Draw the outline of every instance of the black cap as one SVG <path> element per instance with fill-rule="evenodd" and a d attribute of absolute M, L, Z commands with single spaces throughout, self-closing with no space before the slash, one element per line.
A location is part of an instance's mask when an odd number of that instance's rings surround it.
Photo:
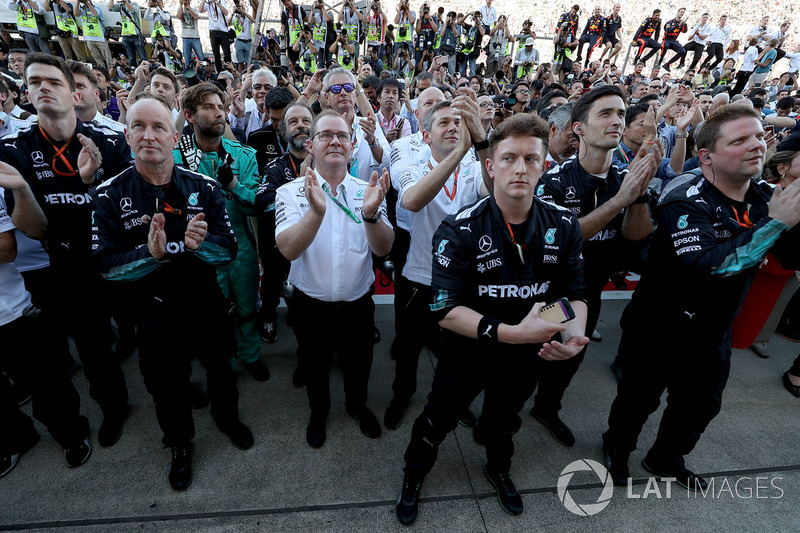
<path fill-rule="evenodd" d="M 791 151 L 800 151 L 800 133 L 795 133 L 786 138 L 786 139 L 777 145 L 776 152 Z"/>

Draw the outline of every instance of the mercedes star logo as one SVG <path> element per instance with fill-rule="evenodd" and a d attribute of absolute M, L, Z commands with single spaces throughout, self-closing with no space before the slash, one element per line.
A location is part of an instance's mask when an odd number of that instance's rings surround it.
<path fill-rule="evenodd" d="M 120 205 L 121 209 L 125 211 L 129 211 L 132 207 L 132 200 L 128 197 L 123 197 L 120 201 Z"/>
<path fill-rule="evenodd" d="M 479 240 L 479 247 L 481 251 L 486 252 L 490 250 L 492 246 L 492 242 L 489 236 L 485 235 L 483 235 Z"/>

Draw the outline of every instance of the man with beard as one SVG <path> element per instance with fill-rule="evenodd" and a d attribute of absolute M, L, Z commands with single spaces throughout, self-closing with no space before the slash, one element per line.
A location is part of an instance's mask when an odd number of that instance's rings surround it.
<path fill-rule="evenodd" d="M 260 360 L 260 339 L 256 324 L 256 312 L 259 270 L 252 231 L 248 217 L 254 213 L 255 194 L 258 186 L 258 171 L 255 150 L 223 137 L 226 126 L 225 104 L 226 96 L 215 84 L 202 83 L 186 90 L 181 99 L 185 117 L 194 129 L 194 134 L 182 136 L 173 155 L 176 163 L 217 180 L 222 190 L 231 226 L 238 243 L 238 254 L 233 261 L 217 269 L 217 279 L 225 298 L 235 307 L 234 312 L 238 358 L 257 381 L 266 381 L 269 377 L 269 370 Z"/>
<path fill-rule="evenodd" d="M 287 140 L 288 150 L 283 156 L 275 160 L 267 167 L 265 177 L 259 186 L 256 198 L 256 209 L 259 214 L 258 223 L 258 246 L 263 272 L 261 282 L 261 291 L 262 303 L 259 319 L 259 328 L 265 342 L 274 343 L 277 339 L 277 308 L 279 304 L 282 285 L 289 271 L 290 264 L 276 248 L 275 239 L 275 194 L 279 187 L 303 175 L 314 158 L 308 154 L 306 146 L 313 117 L 311 110 L 302 104 L 291 104 L 285 110 L 280 126 L 282 136 Z"/>

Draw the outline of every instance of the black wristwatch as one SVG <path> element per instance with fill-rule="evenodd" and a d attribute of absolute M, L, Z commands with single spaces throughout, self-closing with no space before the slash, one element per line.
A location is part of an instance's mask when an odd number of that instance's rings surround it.
<path fill-rule="evenodd" d="M 362 218 L 363 222 L 371 224 L 375 224 L 379 222 L 380 221 L 382 217 L 381 211 L 382 210 L 378 209 L 375 214 L 373 218 L 370 218 L 362 215 Z"/>

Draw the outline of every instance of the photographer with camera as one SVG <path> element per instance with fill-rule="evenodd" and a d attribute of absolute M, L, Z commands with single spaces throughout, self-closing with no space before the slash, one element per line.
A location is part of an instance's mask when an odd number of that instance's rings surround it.
<path fill-rule="evenodd" d="M 442 24 L 438 32 L 436 40 L 438 46 L 436 47 L 439 54 L 447 57 L 448 70 L 451 75 L 455 74 L 456 64 L 456 48 L 460 38 L 462 31 L 461 25 L 457 23 L 457 16 L 455 11 L 450 11 L 447 14 L 444 24 Z"/>
<path fill-rule="evenodd" d="M 36 0 L 9 0 L 8 5 L 9 10 L 16 11 L 17 15 L 17 30 L 31 51 L 52 54 L 48 41 L 50 37 L 49 31 L 43 16 L 44 12 L 43 6 Z"/>
<path fill-rule="evenodd" d="M 301 38 L 306 18 L 306 13 L 302 6 L 295 5 L 292 0 L 282 0 L 284 8 L 281 14 L 281 24 L 285 42 L 287 46 L 286 52 L 290 63 L 291 70 L 295 71 L 299 56 L 295 50 L 294 46 Z"/>
<path fill-rule="evenodd" d="M 476 11 L 471 15 L 474 23 L 471 27 L 469 24 L 464 23 L 465 30 L 462 34 L 462 43 L 457 50 L 457 58 L 458 70 L 462 78 L 465 76 L 468 64 L 471 75 L 476 73 L 476 60 L 480 56 L 481 48 L 481 42 L 485 33 L 482 23 L 480 11 Z"/>
<path fill-rule="evenodd" d="M 439 21 L 437 15 L 431 13 L 430 7 L 426 1 L 420 8 L 421 14 L 417 19 L 415 28 L 416 34 L 415 60 L 418 66 L 420 64 L 424 52 L 430 50 L 430 56 L 433 57 L 433 48 L 435 40 L 435 35 L 439 28 Z"/>
<path fill-rule="evenodd" d="M 379 0 L 372 0 L 370 7 L 371 13 L 368 19 L 367 25 L 367 32 L 366 41 L 369 49 L 377 48 L 377 57 L 385 57 L 386 32 L 387 18 Z"/>
<path fill-rule="evenodd" d="M 486 77 L 492 77 L 502 66 L 506 56 L 510 55 L 512 43 L 515 39 L 510 30 L 507 24 L 507 19 L 505 15 L 500 15 L 493 27 L 489 33 L 490 39 L 487 49 L 486 72 Z M 486 0 L 489 5 L 491 0 Z"/>
<path fill-rule="evenodd" d="M 561 80 L 563 77 L 572 73 L 573 67 L 573 62 L 571 58 L 573 51 L 579 45 L 573 34 L 569 23 L 563 23 L 554 36 L 553 40 L 554 46 L 553 71 L 554 75 L 558 75 Z"/>
<path fill-rule="evenodd" d="M 78 38 L 79 32 L 77 22 L 73 14 L 74 7 L 69 3 L 62 0 L 44 0 L 44 11 L 53 11 L 56 24 L 56 38 L 63 52 L 66 59 L 75 59 L 82 62 L 86 60 Z"/>
<path fill-rule="evenodd" d="M 182 45 L 184 58 L 187 66 L 192 65 L 192 52 L 193 50 L 197 59 L 199 62 L 205 57 L 203 52 L 202 45 L 198 28 L 199 13 L 191 6 L 191 0 L 180 0 L 176 17 L 182 21 Z"/>
<path fill-rule="evenodd" d="M 408 79 L 415 70 L 415 64 L 414 60 L 411 56 L 408 43 L 403 42 L 397 47 L 392 67 L 396 73 L 396 77 Z"/>
<path fill-rule="evenodd" d="M 531 74 L 531 68 L 535 68 L 539 61 L 539 53 L 534 47 L 535 43 L 535 39 L 530 37 L 525 40 L 525 46 L 518 50 L 514 62 L 514 67 L 516 67 L 516 78 L 523 78 Z"/>
<path fill-rule="evenodd" d="M 317 71 L 318 67 L 317 59 L 319 50 L 315 45 L 310 27 L 306 25 L 300 37 L 295 43 L 291 49 L 297 53 L 297 61 L 304 71 L 308 71 L 313 73 Z"/>
<path fill-rule="evenodd" d="M 357 48 L 350 43 L 348 31 L 343 28 L 339 33 L 336 40 L 329 47 L 329 54 L 336 55 L 336 59 L 339 64 L 348 68 L 354 66 L 354 58 L 356 49 Z"/>
<path fill-rule="evenodd" d="M 160 34 L 153 39 L 152 54 L 152 59 L 167 68 L 177 73 L 182 73 L 184 69 L 184 63 L 181 54 L 173 48 L 169 40 Z"/>
<path fill-rule="evenodd" d="M 173 48 L 177 47 L 177 38 L 172 30 L 171 14 L 163 8 L 163 0 L 149 0 L 148 7 L 143 17 L 150 22 L 151 30 L 151 38 L 154 43 L 159 34 L 169 40 Z"/>
<path fill-rule="evenodd" d="M 234 6 L 233 13 L 229 16 L 228 25 L 233 27 L 236 37 L 234 44 L 235 55 L 237 66 L 241 72 L 244 70 L 250 58 L 251 44 L 253 36 L 253 24 L 255 24 L 255 19 L 257 6 L 254 6 L 251 2 L 251 13 L 248 13 L 242 6 L 239 0 L 234 0 Z"/>
<path fill-rule="evenodd" d="M 338 20 L 341 24 L 341 31 L 347 35 L 347 41 L 355 51 L 350 54 L 355 58 L 359 57 L 359 45 L 361 38 L 361 26 L 364 16 L 355 6 L 355 0 L 345 0 L 338 15 Z"/>
<path fill-rule="evenodd" d="M 210 34 L 210 42 L 214 58 L 215 67 L 218 72 L 222 70 L 222 62 L 223 56 L 226 63 L 231 61 L 230 42 L 227 23 L 227 19 L 229 12 L 224 0 L 203 0 L 200 9 L 200 13 L 208 13 L 208 27 Z"/>
<path fill-rule="evenodd" d="M 307 21 L 312 31 L 313 44 L 318 51 L 316 60 L 317 64 L 320 68 L 326 68 L 331 61 L 331 54 L 328 47 L 336 43 L 336 38 L 333 23 L 333 19 L 329 11 L 327 10 L 323 0 L 314 0 L 311 11 L 308 16 Z"/>
<path fill-rule="evenodd" d="M 411 9 L 407 0 L 400 0 L 400 1 L 397 7 L 397 13 L 394 20 L 397 33 L 395 43 L 399 45 L 403 43 L 413 43 L 413 31 L 415 23 L 417 20 L 416 13 Z"/>
<path fill-rule="evenodd" d="M 147 55 L 145 49 L 146 42 L 142 33 L 142 29 L 140 7 L 137 2 L 128 0 L 109 0 L 107 7 L 109 12 L 119 12 L 121 20 L 121 28 L 122 43 L 125 49 L 127 55 L 134 66 L 138 65 L 137 56 L 137 52 L 140 60 L 147 60 Z"/>
<path fill-rule="evenodd" d="M 85 44 L 90 54 L 98 64 L 104 65 L 106 69 L 110 70 L 113 65 L 113 61 L 109 47 L 105 37 L 105 26 L 102 11 L 94 6 L 92 0 L 78 0 L 74 6 L 73 13 L 74 17 L 82 17 L 82 29 Z"/>

